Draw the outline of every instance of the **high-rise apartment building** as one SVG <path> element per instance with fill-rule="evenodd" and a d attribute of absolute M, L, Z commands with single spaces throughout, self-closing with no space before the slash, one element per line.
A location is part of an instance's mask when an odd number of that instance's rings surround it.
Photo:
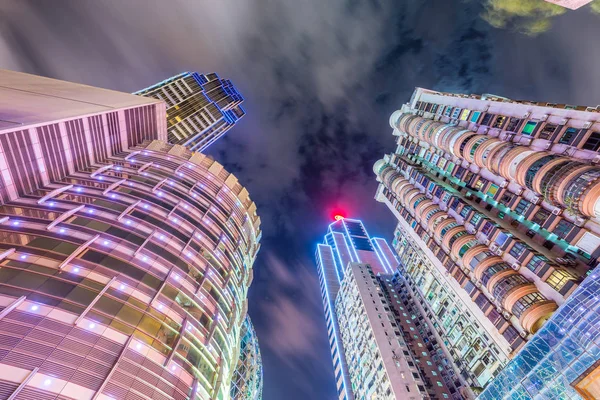
<path fill-rule="evenodd" d="M 592 0 L 545 0 L 545 1 L 567 8 L 574 10 L 592 2 Z"/>
<path fill-rule="evenodd" d="M 400 269 L 418 296 L 423 299 L 425 310 L 449 348 L 456 364 L 473 386 L 484 386 L 546 322 L 597 264 L 600 253 L 600 167 L 600 108 L 517 101 L 491 95 L 461 95 L 438 92 L 417 88 L 409 103 L 390 117 L 398 145 L 396 152 L 375 163 L 374 171 L 380 184 L 375 198 L 387 205 L 399 221 L 394 244 L 400 258 Z M 449 309 L 461 315 L 458 329 L 445 324 Z M 471 345 L 460 350 L 461 344 Z"/>
<path fill-rule="evenodd" d="M 137 95 L 159 99 L 166 103 L 168 142 L 172 144 L 178 144 L 183 145 L 194 151 L 202 151 L 230 130 L 239 119 L 246 114 L 241 105 L 243 98 L 230 81 L 225 79 L 220 79 L 216 73 L 206 74 L 200 74 L 196 72 L 184 72 L 145 89 L 136 92 Z"/>
<path fill-rule="evenodd" d="M 332 358 L 339 399 L 371 398 L 384 399 L 461 398 L 452 396 L 458 389 L 450 389 L 441 373 L 444 369 L 442 362 L 448 359 L 436 352 L 440 347 L 435 339 L 430 336 L 428 330 L 415 328 L 413 318 L 417 318 L 416 313 L 407 314 L 401 295 L 394 286 L 399 278 L 395 273 L 398 263 L 393 252 L 384 239 L 370 238 L 360 221 L 342 217 L 330 225 L 323 243 L 318 245 L 316 256 Z"/>
<path fill-rule="evenodd" d="M 257 336 L 249 316 L 247 316 L 242 326 L 242 330 L 240 334 L 240 353 L 238 361 L 231 383 L 231 400 L 262 400 L 263 376 L 262 364 L 260 350 Z"/>
<path fill-rule="evenodd" d="M 231 377 L 236 366 L 240 333 L 246 312 L 246 294 L 252 278 L 252 265 L 259 248 L 260 220 L 245 188 L 215 160 L 179 145 L 166 144 L 165 104 L 152 99 L 9 71 L 0 71 L 0 312 L 0 393 L 8 398 L 79 399 L 228 399 Z"/>

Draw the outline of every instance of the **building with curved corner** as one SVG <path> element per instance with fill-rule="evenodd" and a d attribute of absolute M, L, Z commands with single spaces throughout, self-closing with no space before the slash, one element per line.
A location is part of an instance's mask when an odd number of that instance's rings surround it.
<path fill-rule="evenodd" d="M 517 101 L 493 95 L 464 95 L 438 92 L 417 88 L 410 101 L 389 118 L 398 146 L 396 151 L 375 163 L 374 171 L 380 184 L 375 198 L 387 205 L 399 221 L 394 244 L 401 259 L 401 265 L 431 310 L 436 306 L 436 295 L 430 292 L 431 274 L 423 274 L 424 270 L 436 271 L 432 276 L 443 277 L 456 296 L 447 304 L 457 303 L 459 297 L 471 316 L 494 340 L 504 364 L 539 331 L 597 264 L 600 253 L 600 143 L 600 108 Z M 476 370 L 470 362 L 467 370 L 478 378 L 485 370 Z"/>
<path fill-rule="evenodd" d="M 246 113 L 241 105 L 244 99 L 229 80 L 220 78 L 216 73 L 202 74 L 195 72 L 184 72 L 133 94 L 157 99 L 165 102 L 167 106 L 166 115 L 168 138 L 169 143 L 183 145 L 194 151 L 203 151 L 230 130 Z"/>
<path fill-rule="evenodd" d="M 252 279 L 252 265 L 259 249 L 260 221 L 254 204 L 236 178 L 211 158 L 179 146 L 166 143 L 165 104 L 152 99 L 8 71 L 0 71 L 0 97 L 12 99 L 3 105 L 3 120 L 0 129 L 0 332 L 0 391 L 10 398 L 111 399 L 229 399 L 229 382 L 236 367 L 240 334 L 247 307 L 246 294 Z"/>
<path fill-rule="evenodd" d="M 262 363 L 259 344 L 257 336 L 249 316 L 245 317 L 240 336 L 240 355 L 231 382 L 231 400 L 262 400 L 263 374 Z"/>

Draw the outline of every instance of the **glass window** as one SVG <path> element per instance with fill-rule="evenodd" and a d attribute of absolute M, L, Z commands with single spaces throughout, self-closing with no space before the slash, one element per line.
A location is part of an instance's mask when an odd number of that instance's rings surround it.
<path fill-rule="evenodd" d="M 567 272 L 563 270 L 555 270 L 549 277 L 546 282 L 547 283 L 556 290 L 559 291 L 571 280 L 574 278 Z"/>
<path fill-rule="evenodd" d="M 546 123 L 538 136 L 542 139 L 548 139 L 554 134 L 558 127 L 558 125 L 551 123 Z"/>
<path fill-rule="evenodd" d="M 526 267 L 533 272 L 535 272 L 540 268 L 546 264 L 548 260 L 546 257 L 538 255 L 534 255 L 531 259 L 527 264 Z"/>
<path fill-rule="evenodd" d="M 522 134 L 527 135 L 532 135 L 532 134 L 535 129 L 537 125 L 537 122 L 533 121 L 528 121 L 525 125 L 522 131 Z"/>
<path fill-rule="evenodd" d="M 571 144 L 579 132 L 581 130 L 572 127 L 568 127 L 564 132 L 559 141 L 559 143 L 564 144 Z"/>
<path fill-rule="evenodd" d="M 553 233 L 560 237 L 560 238 L 565 239 L 568 235 L 574 228 L 574 224 L 573 224 L 568 221 L 564 219 L 562 219 L 553 230 Z"/>
<path fill-rule="evenodd" d="M 524 215 L 527 211 L 531 205 L 531 203 L 523 199 L 521 200 L 520 200 L 516 207 L 514 211 L 518 214 L 520 215 Z"/>
<path fill-rule="evenodd" d="M 506 128 L 507 131 L 515 132 L 517 129 L 522 120 L 518 118 L 513 118 L 510 118 L 509 122 Z"/>
<path fill-rule="evenodd" d="M 587 150 L 598 151 L 600 148 L 600 132 L 592 132 L 592 133 L 586 141 L 583 146 L 583 149 Z"/>
<path fill-rule="evenodd" d="M 520 257 L 525 251 L 527 249 L 526 245 L 520 242 L 515 242 L 510 251 L 509 252 L 510 255 L 516 258 Z"/>
<path fill-rule="evenodd" d="M 495 115 L 494 114 L 486 113 L 481 122 L 481 125 L 489 125 L 493 117 L 495 117 Z"/>

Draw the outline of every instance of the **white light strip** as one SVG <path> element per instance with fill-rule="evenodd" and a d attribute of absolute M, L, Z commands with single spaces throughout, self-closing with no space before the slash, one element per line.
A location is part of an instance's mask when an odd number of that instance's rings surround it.
<path fill-rule="evenodd" d="M 14 301 L 0 312 L 0 320 L 1 320 L 7 315 L 21 304 L 26 298 L 26 296 L 21 296 L 21 297 L 17 299 Z"/>
<path fill-rule="evenodd" d="M 79 317 L 75 320 L 74 325 L 78 325 L 79 323 L 87 314 L 107 290 L 111 287 L 112 283 L 116 280 L 117 276 L 114 276 L 98 294 L 86 308 Z"/>
<path fill-rule="evenodd" d="M 117 221 L 119 221 L 132 210 L 138 205 L 140 204 L 141 200 L 139 200 L 129 206 L 117 217 Z"/>
<path fill-rule="evenodd" d="M 0 254 L 0 261 L 4 260 L 7 257 L 12 254 L 16 251 L 16 248 L 11 248 L 1 253 Z"/>
<path fill-rule="evenodd" d="M 153 165 L 153 162 L 149 162 L 145 164 L 138 169 L 137 172 L 140 173 L 149 168 Z"/>
<path fill-rule="evenodd" d="M 62 214 L 57 218 L 47 225 L 46 230 L 50 231 L 51 230 L 58 224 L 84 208 L 86 206 L 83 204 L 79 206 Z"/>
<path fill-rule="evenodd" d="M 115 164 L 110 164 L 108 165 L 107 165 L 98 169 L 90 174 L 90 177 L 95 177 L 96 175 L 101 173 L 112 168 L 114 165 Z"/>
<path fill-rule="evenodd" d="M 126 179 L 122 179 L 116 182 L 115 182 L 108 187 L 103 191 L 103 195 L 107 195 L 108 193 L 116 188 L 128 180 Z"/>
<path fill-rule="evenodd" d="M 76 257 L 83 251 L 89 247 L 94 241 L 98 239 L 100 235 L 95 235 L 95 236 L 83 244 L 79 247 L 66 259 L 59 265 L 58 269 L 61 270 L 71 261 Z"/>
<path fill-rule="evenodd" d="M 73 185 L 68 185 L 63 187 L 56 189 L 53 190 L 41 198 L 37 201 L 37 204 L 42 204 L 49 199 L 50 199 L 61 193 L 70 189 L 73 188 Z"/>
<path fill-rule="evenodd" d="M 36 367 L 31 371 L 25 379 L 20 384 L 10 396 L 7 400 L 12 400 L 16 399 L 17 395 L 25 388 L 30 381 L 37 373 L 40 367 Z"/>

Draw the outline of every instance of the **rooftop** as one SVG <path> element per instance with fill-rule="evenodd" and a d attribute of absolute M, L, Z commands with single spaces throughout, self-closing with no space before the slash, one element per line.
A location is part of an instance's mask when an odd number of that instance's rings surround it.
<path fill-rule="evenodd" d="M 7 130 L 13 130 L 22 127 L 110 111 L 111 109 L 126 108 L 151 104 L 160 103 L 159 100 L 134 95 L 126 93 L 69 82 L 13 71 L 0 69 L 0 132 Z"/>

